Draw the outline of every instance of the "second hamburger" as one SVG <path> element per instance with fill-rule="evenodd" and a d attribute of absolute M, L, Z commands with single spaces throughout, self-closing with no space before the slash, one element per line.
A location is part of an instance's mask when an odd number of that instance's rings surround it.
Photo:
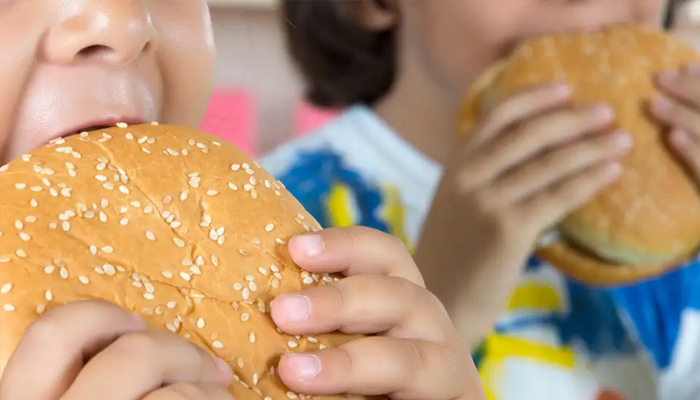
<path fill-rule="evenodd" d="M 555 229 L 555 239 L 539 247 L 538 255 L 575 279 L 592 284 L 625 284 L 656 276 L 674 268 L 695 254 L 700 244 L 700 199 L 696 185 L 683 166 L 669 150 L 665 141 L 665 129 L 648 114 L 649 103 L 658 92 L 654 80 L 659 72 L 680 69 L 690 63 L 700 61 L 700 56 L 693 48 L 668 34 L 654 29 L 633 25 L 620 25 L 593 32 L 565 33 L 531 39 L 522 44 L 507 58 L 490 69 L 479 79 L 468 94 L 460 117 L 461 131 L 467 132 L 482 115 L 504 99 L 522 89 L 541 84 L 565 83 L 572 88 L 572 106 L 581 106 L 603 102 L 610 105 L 615 112 L 615 121 L 611 129 L 627 131 L 632 136 L 633 148 L 622 160 L 624 170 L 618 181 L 602 191 L 591 201 L 565 218 Z"/>

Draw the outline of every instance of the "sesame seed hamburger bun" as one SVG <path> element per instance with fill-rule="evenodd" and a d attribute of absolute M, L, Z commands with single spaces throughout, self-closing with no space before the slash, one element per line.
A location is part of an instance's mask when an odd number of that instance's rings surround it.
<path fill-rule="evenodd" d="M 469 132 L 477 119 L 503 100 L 518 91 L 534 85 L 557 83 L 567 83 L 572 89 L 572 106 L 580 106 L 603 102 L 609 104 L 617 114 L 612 129 L 620 129 L 630 133 L 634 142 L 632 150 L 622 159 L 624 170 L 619 180 L 598 194 L 594 199 L 566 217 L 556 228 L 554 238 L 539 248 L 538 255 L 575 279 L 589 283 L 603 285 L 629 283 L 656 276 L 677 266 L 696 252 L 700 241 L 700 198 L 693 180 L 667 147 L 663 127 L 649 116 L 648 104 L 657 93 L 654 82 L 654 74 L 666 70 L 676 70 L 700 59 L 698 53 L 688 45 L 664 32 L 635 25 L 620 25 L 593 32 L 563 33 L 527 40 L 506 58 L 487 70 L 467 94 L 460 116 L 460 131 Z"/>
<path fill-rule="evenodd" d="M 320 228 L 318 224 L 281 185 L 238 149 L 207 134 L 184 128 L 154 124 L 129 127 L 122 125 L 58 140 L 4 166 L 0 171 L 0 353 L 0 373 L 27 326 L 46 310 L 70 302 L 92 299 L 106 300 L 144 318 L 152 329 L 168 329 L 228 362 L 236 374 L 229 391 L 237 400 L 292 399 L 305 397 L 288 391 L 274 373 L 279 357 L 285 353 L 310 351 L 339 345 L 355 337 L 339 333 L 300 338 L 279 333 L 269 315 L 269 303 L 278 295 L 334 281 L 339 277 L 306 273 L 293 263 L 285 246 L 290 237 Z"/>

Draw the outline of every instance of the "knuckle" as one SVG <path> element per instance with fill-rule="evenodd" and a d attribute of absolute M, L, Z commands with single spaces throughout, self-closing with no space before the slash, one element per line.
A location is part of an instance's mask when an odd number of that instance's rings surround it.
<path fill-rule="evenodd" d="M 133 332 L 120 337 L 114 342 L 113 346 L 117 348 L 121 352 L 128 354 L 135 354 L 145 358 L 149 358 L 157 353 L 158 345 L 158 339 L 152 334 L 148 332 Z"/>
<path fill-rule="evenodd" d="M 63 348 L 64 346 L 57 347 L 61 344 L 67 342 L 68 338 L 64 337 L 65 329 L 64 325 L 60 319 L 47 316 L 35 321 L 28 327 L 24 335 L 24 340 L 34 342 L 47 344 L 50 343 L 55 343 L 57 348 Z"/>
<path fill-rule="evenodd" d="M 412 377 L 420 376 L 426 365 L 432 364 L 426 348 L 418 342 L 414 340 L 409 340 L 406 342 L 408 349 L 407 354 L 410 358 L 410 362 L 406 364 L 410 367 L 405 371 L 409 378 Z"/>

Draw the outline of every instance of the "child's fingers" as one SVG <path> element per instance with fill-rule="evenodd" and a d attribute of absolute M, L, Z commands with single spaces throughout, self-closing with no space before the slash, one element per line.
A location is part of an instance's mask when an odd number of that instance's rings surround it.
<path fill-rule="evenodd" d="M 571 93 L 569 87 L 562 85 L 548 85 L 529 88 L 518 93 L 495 106 L 493 110 L 486 110 L 488 114 L 476 130 L 475 136 L 471 138 L 471 147 L 476 147 L 491 140 L 514 125 L 522 121 L 530 119 L 541 113 L 560 107 L 569 99 Z"/>
<path fill-rule="evenodd" d="M 73 381 L 83 366 L 83 362 L 118 337 L 129 332 L 142 331 L 146 328 L 145 322 L 109 303 L 92 301 L 73 303 L 52 309 L 40 317 L 28 328 L 5 369 L 0 387 L 0 397 L 4 400 L 20 400 L 29 399 L 46 400 L 59 398 Z"/>
<path fill-rule="evenodd" d="M 497 138 L 482 148 L 478 154 L 474 155 L 471 162 L 464 169 L 464 177 L 460 176 L 458 180 L 461 189 L 468 191 L 495 179 L 505 172 L 518 166 L 525 161 L 545 151 L 576 139 L 583 135 L 597 132 L 609 125 L 612 121 L 613 114 L 609 107 L 602 106 L 583 109 L 569 109 L 557 111 L 545 116 L 535 118 L 523 124 L 507 135 Z"/>
<path fill-rule="evenodd" d="M 700 109 L 700 65 L 686 67 L 682 72 L 670 71 L 666 71 L 658 75 L 657 79 L 660 89 L 666 93 L 670 98 L 674 98 L 682 102 L 686 103 L 694 108 Z"/>
<path fill-rule="evenodd" d="M 142 400 L 233 400 L 233 398 L 226 388 L 219 386 L 203 384 L 183 383 L 178 383 L 155 391 L 144 397 Z"/>
<path fill-rule="evenodd" d="M 306 354 L 291 354 L 283 357 L 278 367 L 278 372 L 281 379 L 291 390 L 302 393 L 317 394 L 351 393 L 361 395 L 377 395 L 388 394 L 393 397 L 403 399 L 438 400 L 450 400 L 462 397 L 466 391 L 475 395 L 470 399 L 480 399 L 479 395 L 482 391 L 474 365 L 470 357 L 462 356 L 450 348 L 421 340 L 406 340 L 381 337 L 369 337 L 353 341 L 339 347 Z"/>
<path fill-rule="evenodd" d="M 696 109 L 679 101 L 666 97 L 661 96 L 653 100 L 651 104 L 651 110 L 653 114 L 663 122 L 671 126 L 683 129 L 687 133 L 694 135 L 700 138 L 700 107 Z"/>
<path fill-rule="evenodd" d="M 398 238 L 370 228 L 354 226 L 355 227 L 333 228 L 292 238 L 289 243 L 289 251 L 295 262 L 308 271 L 320 273 L 341 273 L 348 276 L 360 274 L 387 275 L 404 278 L 419 285 L 424 286 L 422 277 L 404 243 Z"/>
<path fill-rule="evenodd" d="M 527 163 L 521 168 L 514 170 L 498 182 L 492 189 L 494 198 L 508 204 L 517 203 L 529 197 L 570 176 L 623 155 L 632 145 L 631 138 L 627 133 L 617 132 L 613 134 L 601 135 L 585 139 L 551 151 L 545 155 Z"/>
<path fill-rule="evenodd" d="M 537 226 L 552 226 L 571 210 L 578 208 L 588 201 L 603 188 L 609 185 L 619 178 L 622 171 L 622 166 L 614 161 L 582 171 L 578 174 L 565 178 L 548 189 L 524 201 L 518 213 L 537 222 Z M 527 224 L 531 226 L 535 224 Z"/>
<path fill-rule="evenodd" d="M 310 335 L 336 331 L 366 334 L 385 333 L 389 335 L 404 338 L 408 337 L 445 343 L 457 338 L 446 336 L 454 332 L 449 317 L 439 301 L 431 292 L 404 279 L 386 276 L 366 275 L 357 275 L 327 285 L 311 288 L 302 292 L 278 297 L 271 306 L 271 315 L 276 325 L 285 332 L 295 335 Z"/>
<path fill-rule="evenodd" d="M 683 160 L 696 178 L 700 183 L 700 138 L 695 137 L 681 129 L 673 129 L 670 134 L 670 142 L 673 148 L 676 152 Z"/>
<path fill-rule="evenodd" d="M 226 364 L 214 358 L 198 347 L 172 333 L 165 331 L 149 331 L 125 334 L 90 360 L 81 371 L 61 400 L 78 400 L 98 398 L 102 400 L 124 400 L 139 399 L 164 385 L 183 382 L 219 384 L 226 388 L 231 381 L 232 373 Z"/>

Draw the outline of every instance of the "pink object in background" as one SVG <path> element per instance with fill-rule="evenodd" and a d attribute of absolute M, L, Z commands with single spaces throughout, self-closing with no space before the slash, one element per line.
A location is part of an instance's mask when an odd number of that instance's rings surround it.
<path fill-rule="evenodd" d="M 201 130 L 215 135 L 236 145 L 248 154 L 252 156 L 256 155 L 258 139 L 257 124 L 257 109 L 253 95 L 245 90 L 221 88 L 216 90 L 213 94 L 200 127 Z"/>
<path fill-rule="evenodd" d="M 297 137 L 303 136 L 319 128 L 333 119 L 342 111 L 338 110 L 334 110 L 320 109 L 305 102 L 300 102 L 296 107 L 294 135 Z"/>

